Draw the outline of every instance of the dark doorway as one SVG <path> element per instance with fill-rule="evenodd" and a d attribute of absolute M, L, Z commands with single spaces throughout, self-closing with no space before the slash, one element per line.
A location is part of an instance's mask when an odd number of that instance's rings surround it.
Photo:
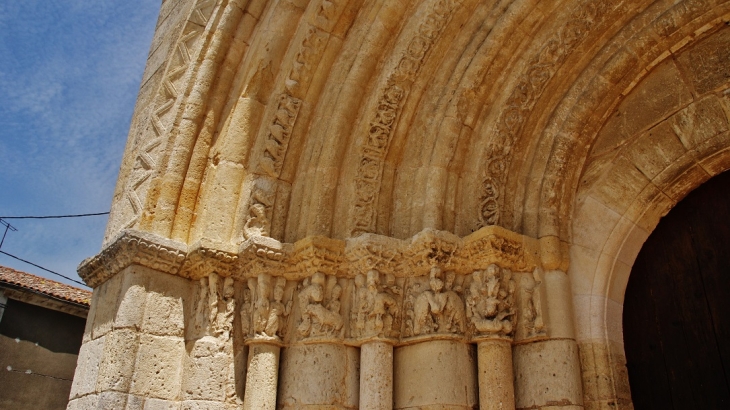
<path fill-rule="evenodd" d="M 624 336 L 629 378 L 635 410 L 660 409 L 730 409 L 730 388 L 728 382 L 730 367 L 730 171 L 712 179 L 692 192 L 664 217 L 641 249 L 633 267 L 626 291 L 623 318 Z"/>

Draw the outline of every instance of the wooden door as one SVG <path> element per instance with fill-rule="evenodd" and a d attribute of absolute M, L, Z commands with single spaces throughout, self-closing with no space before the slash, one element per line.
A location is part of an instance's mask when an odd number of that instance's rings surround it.
<path fill-rule="evenodd" d="M 633 401 L 636 410 L 659 409 L 730 409 L 730 386 L 727 381 L 730 374 L 730 171 L 710 180 L 691 193 L 664 217 L 643 246 L 632 269 L 626 292 L 623 316 L 624 337 L 628 371 Z"/>

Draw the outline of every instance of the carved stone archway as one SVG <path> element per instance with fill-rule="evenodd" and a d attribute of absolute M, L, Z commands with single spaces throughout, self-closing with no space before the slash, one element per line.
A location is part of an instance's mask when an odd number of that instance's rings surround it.
<path fill-rule="evenodd" d="M 559 0 L 547 1 L 389 0 L 168 0 L 164 2 L 127 145 L 103 249 L 78 268 L 95 292 L 69 408 L 320 408 L 474 408 L 565 409 L 632 408 L 621 361 L 620 300 L 633 256 L 660 216 L 693 187 L 729 165 L 727 76 L 730 3 L 720 0 L 651 1 Z"/>
<path fill-rule="evenodd" d="M 673 100 L 669 108 L 652 118 L 645 118 L 644 130 L 636 127 L 635 133 L 620 144 L 608 161 L 595 156 L 584 169 L 573 221 L 573 237 L 570 251 L 571 265 L 569 269 L 575 306 L 577 337 L 581 350 L 584 393 L 587 402 L 608 403 L 629 403 L 630 394 L 623 347 L 622 316 L 623 297 L 632 265 L 644 242 L 663 216 L 687 194 L 712 177 L 730 168 L 730 136 L 728 122 L 727 77 L 721 77 L 703 92 L 682 90 L 685 85 L 696 86 L 702 82 L 686 78 L 678 82 L 653 77 L 667 77 L 675 64 L 686 64 L 691 56 L 698 59 L 715 46 L 726 47 L 730 40 L 730 30 L 723 28 L 688 46 L 670 60 L 659 64 L 633 92 L 640 97 L 629 94 L 600 133 L 596 146 L 613 137 L 606 129 L 615 132 L 620 117 L 640 105 L 649 105 L 646 100 L 661 87 L 664 96 L 692 95 L 683 102 L 678 98 Z"/>

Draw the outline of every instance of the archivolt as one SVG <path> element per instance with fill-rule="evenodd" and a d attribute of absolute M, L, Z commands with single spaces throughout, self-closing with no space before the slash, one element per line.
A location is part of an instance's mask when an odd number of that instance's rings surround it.
<path fill-rule="evenodd" d="M 172 135 L 168 165 L 148 197 L 145 227 L 188 243 L 203 238 L 234 244 L 250 234 L 265 234 L 290 243 L 311 234 L 343 238 L 368 231 L 404 238 L 426 228 L 449 230 L 462 236 L 485 224 L 497 224 L 534 237 L 553 236 L 569 240 L 571 215 L 584 165 L 604 123 L 618 103 L 661 61 L 719 23 L 728 6 L 719 0 L 612 2 L 607 0 L 495 1 L 459 0 L 366 1 L 358 0 L 283 1 L 231 3 L 231 19 L 220 18 L 207 49 L 211 57 L 200 61 L 198 88 L 193 87 Z"/>

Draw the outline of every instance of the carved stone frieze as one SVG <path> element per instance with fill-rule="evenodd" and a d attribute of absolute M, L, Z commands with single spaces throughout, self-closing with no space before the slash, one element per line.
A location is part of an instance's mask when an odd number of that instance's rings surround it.
<path fill-rule="evenodd" d="M 96 287 L 112 276 L 133 263 L 196 280 L 214 273 L 224 277 L 231 276 L 240 279 L 266 274 L 284 277 L 288 280 L 298 281 L 319 272 L 329 275 L 353 278 L 358 274 L 365 275 L 372 269 L 397 278 L 427 276 L 434 265 L 464 276 L 494 263 L 514 271 L 530 271 L 539 265 L 540 241 L 510 232 L 502 227 L 486 227 L 464 238 L 443 231 L 425 230 L 407 241 L 373 234 L 345 240 L 340 240 L 323 237 L 309 237 L 292 244 L 282 243 L 272 238 L 261 236 L 254 236 L 242 242 L 235 252 L 231 246 L 212 243 L 199 243 L 191 247 L 152 234 L 131 230 L 124 231 L 98 255 L 83 262 L 79 268 L 80 275 L 91 286 Z"/>
<path fill-rule="evenodd" d="M 79 276 L 92 288 L 97 287 L 117 273 L 131 265 L 136 264 L 167 273 L 175 275 L 179 274 L 187 255 L 187 250 L 185 245 L 163 238 L 137 231 L 126 230 L 119 235 L 99 254 L 82 262 L 78 270 Z"/>
<path fill-rule="evenodd" d="M 135 264 L 194 280 L 198 283 L 193 329 L 199 337 L 208 336 L 225 341 L 232 337 L 237 310 L 241 332 L 248 341 L 280 344 L 345 342 L 357 345 L 373 340 L 397 344 L 436 338 L 475 340 L 494 338 L 522 340 L 545 337 L 546 331 L 543 316 L 544 293 L 539 259 L 539 241 L 521 236 L 498 227 L 487 227 L 463 239 L 446 232 L 425 230 L 407 241 L 370 234 L 345 241 L 322 237 L 311 237 L 292 244 L 283 244 L 270 237 L 256 236 L 244 241 L 236 252 L 205 240 L 190 247 L 143 232 L 126 231 L 95 257 L 85 261 L 79 268 L 80 275 L 95 287 L 126 267 Z"/>

